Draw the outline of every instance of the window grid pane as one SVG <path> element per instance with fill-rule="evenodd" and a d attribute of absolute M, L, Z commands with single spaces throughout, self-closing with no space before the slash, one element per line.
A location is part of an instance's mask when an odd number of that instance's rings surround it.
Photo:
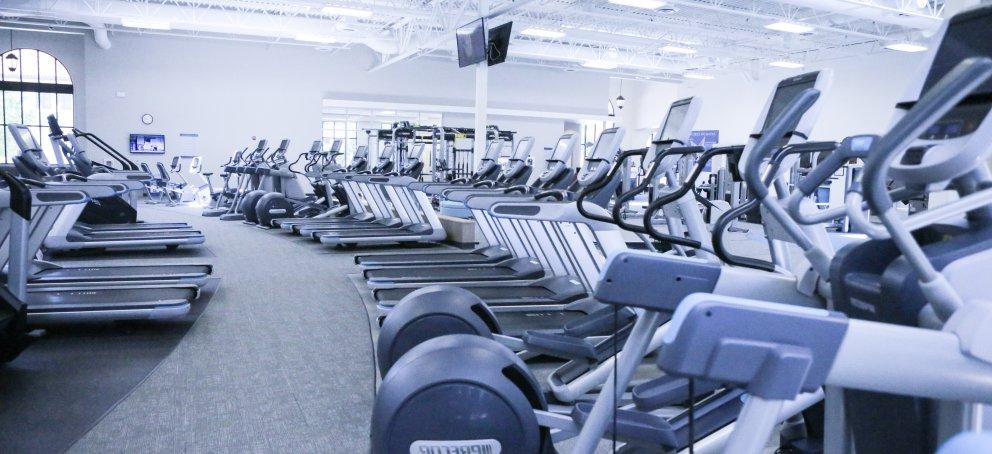
<path fill-rule="evenodd" d="M 73 94 L 31 91 L 0 91 L 0 152 L 6 162 L 19 153 L 16 143 L 6 130 L 7 123 L 21 123 L 27 126 L 50 162 L 57 163 L 52 145 L 48 137 L 49 132 L 47 115 L 56 115 L 63 127 L 67 129 L 73 126 Z M 19 57 L 19 66 L 17 72 L 2 71 L 2 80 L 11 82 L 36 83 L 71 85 L 71 79 L 64 66 L 49 54 L 32 49 L 18 49 L 11 52 Z M 0 59 L 11 53 L 0 53 Z"/>

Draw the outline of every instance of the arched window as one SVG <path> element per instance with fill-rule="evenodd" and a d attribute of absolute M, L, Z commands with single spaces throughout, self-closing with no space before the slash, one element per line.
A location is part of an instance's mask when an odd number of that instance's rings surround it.
<path fill-rule="evenodd" d="M 54 154 L 47 136 L 49 132 L 47 121 L 48 115 L 55 114 L 64 130 L 68 130 L 73 124 L 73 85 L 66 67 L 51 55 L 35 49 L 13 49 L 0 55 L 0 74 L 0 95 L 3 101 L 1 115 L 3 140 L 0 144 L 4 161 L 8 162 L 20 152 L 6 127 L 7 123 L 19 123 L 29 126 L 50 160 L 54 162 Z M 12 54 L 16 59 L 6 58 Z"/>

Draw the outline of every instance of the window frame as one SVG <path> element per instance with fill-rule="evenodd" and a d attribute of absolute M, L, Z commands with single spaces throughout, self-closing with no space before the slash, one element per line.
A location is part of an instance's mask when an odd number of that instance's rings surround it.
<path fill-rule="evenodd" d="M 19 65 L 15 80 L 10 80 L 13 76 L 7 71 L 6 64 L 1 68 L 0 85 L 0 141 L 2 148 L 4 162 L 10 162 L 11 154 L 7 152 L 13 142 L 8 139 L 7 125 L 11 123 L 21 123 L 31 128 L 47 157 L 52 160 L 56 159 L 55 152 L 47 138 L 48 130 L 47 117 L 42 113 L 53 113 L 60 121 L 60 125 L 70 129 L 74 123 L 75 105 L 74 87 L 70 72 L 58 58 L 42 50 L 27 48 L 17 48 L 0 53 L 0 61 L 6 61 L 6 56 L 13 53 L 18 57 Z M 17 106 L 20 112 L 8 112 L 8 106 L 6 101 L 7 93 L 11 93 L 18 97 Z M 30 78 L 25 80 L 26 72 L 23 65 L 30 60 L 37 66 L 28 74 Z M 42 72 L 42 62 L 48 65 L 50 61 L 53 65 L 50 72 Z M 26 122 L 28 114 L 32 111 L 37 118 L 36 122 Z M 45 109 L 45 98 L 51 99 L 54 104 Z M 24 57 L 25 52 L 33 53 L 34 57 L 30 59 Z M 55 82 L 41 82 L 52 78 Z"/>

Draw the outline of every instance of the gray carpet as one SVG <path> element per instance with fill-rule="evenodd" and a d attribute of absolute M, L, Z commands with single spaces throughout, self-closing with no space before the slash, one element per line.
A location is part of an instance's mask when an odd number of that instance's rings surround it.
<path fill-rule="evenodd" d="M 368 451 L 368 430 L 373 394 L 373 356 L 365 307 L 347 275 L 356 271 L 352 252 L 338 252 L 276 232 L 265 231 L 239 223 L 199 217 L 196 209 L 155 207 L 144 205 L 138 210 L 146 221 L 184 220 L 203 230 L 207 237 L 206 246 L 177 256 L 155 252 L 116 254 L 108 262 L 125 262 L 132 257 L 161 257 L 161 261 L 212 261 L 215 275 L 223 280 L 209 307 L 178 347 L 154 372 L 70 450 L 74 452 L 360 452 Z"/>

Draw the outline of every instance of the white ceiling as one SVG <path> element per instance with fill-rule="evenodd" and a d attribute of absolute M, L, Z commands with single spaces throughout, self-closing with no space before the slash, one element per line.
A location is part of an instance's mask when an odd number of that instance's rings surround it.
<path fill-rule="evenodd" d="M 605 0 L 489 0 L 490 11 L 500 13 L 489 21 L 490 27 L 508 21 L 514 21 L 509 63 L 605 73 L 621 77 L 681 81 L 685 75 L 717 75 L 730 71 L 758 71 L 774 61 L 806 63 L 887 51 L 884 46 L 901 41 L 924 42 L 940 24 L 944 0 L 665 0 L 657 10 L 617 5 Z M 364 45 L 379 55 L 379 62 L 370 72 L 402 61 L 425 57 L 454 59 L 454 29 L 478 17 L 478 0 L 345 0 L 339 1 L 143 0 L 3 0 L 0 4 L 0 27 L 46 27 L 107 30 L 113 33 L 147 33 L 310 46 L 327 50 Z M 810 26 L 810 33 L 797 34 L 771 30 L 765 27 L 778 21 Z M 564 33 L 559 37 L 537 37 L 520 34 L 527 28 Z M 589 60 L 617 68 L 595 70 L 581 65 Z M 666 45 L 695 51 L 690 54 L 662 50 Z M 344 14 L 324 9 L 328 6 L 351 9 Z"/>

